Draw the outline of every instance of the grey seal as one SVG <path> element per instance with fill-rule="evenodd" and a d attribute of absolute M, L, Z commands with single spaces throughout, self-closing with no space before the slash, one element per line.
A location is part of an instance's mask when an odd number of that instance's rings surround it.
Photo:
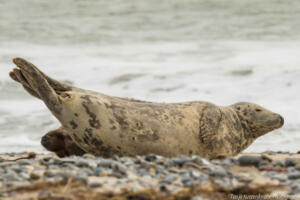
<path fill-rule="evenodd" d="M 151 153 L 169 157 L 182 154 L 189 155 L 195 154 L 207 158 L 222 158 L 236 155 L 252 144 L 255 139 L 271 131 L 282 127 L 284 123 L 283 117 L 264 108 L 254 103 L 241 102 L 228 106 L 218 106 L 212 103 L 203 101 L 197 101 L 177 103 L 157 103 L 125 98 L 115 97 L 65 84 L 47 76 L 34 65 L 22 58 L 16 58 L 12 60 L 17 66 L 10 74 L 11 78 L 20 83 L 28 93 L 37 98 L 42 100 L 53 114 L 60 122 L 62 127 L 47 134 L 42 139 L 42 143 L 49 151 L 60 152 L 59 156 L 78 155 L 89 153 L 97 156 L 110 157 L 114 155 L 123 156 L 130 156 L 143 155 Z M 57 139 L 61 144 L 57 145 Z"/>

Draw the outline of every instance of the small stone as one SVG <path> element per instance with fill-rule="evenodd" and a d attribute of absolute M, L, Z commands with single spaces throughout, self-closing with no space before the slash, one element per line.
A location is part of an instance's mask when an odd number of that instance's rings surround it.
<path fill-rule="evenodd" d="M 50 192 L 46 191 L 42 191 L 40 192 L 39 192 L 38 196 L 38 200 L 46 200 L 52 197 L 52 194 Z"/>
<path fill-rule="evenodd" d="M 88 187 L 93 188 L 102 187 L 103 184 L 99 182 L 92 182 L 88 184 Z"/>
<path fill-rule="evenodd" d="M 214 176 L 223 177 L 227 175 L 229 173 L 223 168 L 219 167 L 217 168 L 211 168 L 209 172 L 209 175 Z"/>
<path fill-rule="evenodd" d="M 261 156 L 251 156 L 246 155 L 239 157 L 238 160 L 241 166 L 258 166 L 262 159 Z"/>
<path fill-rule="evenodd" d="M 45 171 L 44 173 L 44 177 L 51 178 L 56 176 L 56 174 L 54 172 L 50 171 Z"/>
<path fill-rule="evenodd" d="M 101 167 L 98 167 L 94 169 L 93 174 L 95 176 L 99 176 L 102 172 L 107 171 L 105 169 Z"/>
<path fill-rule="evenodd" d="M 6 172 L 5 177 L 6 180 L 9 181 L 22 181 L 21 177 L 14 171 L 8 169 Z"/>
<path fill-rule="evenodd" d="M 50 164 L 57 165 L 61 165 L 65 162 L 62 160 L 57 158 L 53 158 L 50 160 L 48 161 L 52 163 Z"/>
<path fill-rule="evenodd" d="M 29 152 L 28 155 L 27 155 L 29 159 L 31 159 L 36 158 L 37 154 L 34 152 Z"/>
<path fill-rule="evenodd" d="M 235 176 L 235 177 L 239 182 L 250 183 L 253 181 L 251 177 L 242 176 L 238 175 Z"/>
<path fill-rule="evenodd" d="M 20 174 L 18 175 L 24 179 L 29 179 L 30 177 L 30 175 L 29 174 L 25 172 L 20 172 L 22 173 L 18 173 Z"/>
<path fill-rule="evenodd" d="M 158 166 L 155 167 L 156 173 L 157 174 L 161 174 L 166 175 L 167 173 L 166 169 L 163 167 L 158 165 Z"/>
<path fill-rule="evenodd" d="M 193 181 L 193 180 L 192 176 L 191 178 L 189 174 L 185 174 L 181 176 L 181 182 L 186 186 L 187 183 Z"/>
<path fill-rule="evenodd" d="M 112 167 L 113 169 L 122 173 L 122 174 L 126 174 L 128 169 L 127 168 L 126 166 L 120 163 L 117 162 L 113 164 Z"/>
<path fill-rule="evenodd" d="M 277 160 L 272 162 L 274 166 L 284 167 L 285 165 L 285 161 L 283 160 Z"/>
<path fill-rule="evenodd" d="M 194 198 L 193 196 L 191 200 L 203 200 L 203 198 L 199 196 L 194 196 Z"/>
<path fill-rule="evenodd" d="M 270 162 L 265 160 L 263 160 L 259 163 L 260 167 L 265 166 L 271 165 L 270 164 Z"/>
<path fill-rule="evenodd" d="M 109 175 L 109 176 L 118 178 L 121 179 L 119 178 L 124 178 L 124 175 L 122 173 L 114 172 Z"/>
<path fill-rule="evenodd" d="M 169 174 L 171 175 L 168 175 L 160 182 L 170 184 L 178 178 L 178 176 L 174 174 Z"/>
<path fill-rule="evenodd" d="M 95 156 L 91 154 L 87 153 L 85 154 L 81 157 L 88 159 L 95 159 Z"/>
<path fill-rule="evenodd" d="M 285 166 L 290 167 L 291 167 L 295 165 L 294 160 L 295 159 L 290 158 L 286 158 L 285 161 Z"/>
<path fill-rule="evenodd" d="M 268 151 L 264 153 L 267 153 L 265 154 L 272 155 L 276 155 L 278 153 L 274 151 Z"/>
<path fill-rule="evenodd" d="M 288 179 L 299 179 L 300 177 L 300 172 L 293 172 L 295 173 L 291 173 L 288 175 Z"/>
<path fill-rule="evenodd" d="M 26 160 L 22 159 L 20 160 L 19 161 L 18 159 L 17 164 L 22 165 L 31 165 L 32 161 L 31 163 L 30 160 Z"/>
<path fill-rule="evenodd" d="M 106 159 L 98 163 L 98 167 L 111 168 L 112 166 L 115 162 L 114 160 L 110 159 Z"/>
<path fill-rule="evenodd" d="M 128 166 L 129 165 L 133 165 L 134 164 L 134 160 L 130 158 L 126 157 L 121 157 L 120 160 L 124 165 Z"/>
<path fill-rule="evenodd" d="M 157 159 L 156 155 L 152 154 L 148 154 L 150 155 L 145 156 L 145 160 L 149 162 L 157 161 L 155 160 Z"/>
<path fill-rule="evenodd" d="M 274 177 L 277 173 L 274 171 L 268 171 L 267 173 L 266 171 L 266 176 L 270 177 L 270 178 Z"/>
<path fill-rule="evenodd" d="M 183 183 L 184 187 L 190 187 L 194 185 L 195 185 L 195 181 L 192 179 L 189 180 L 184 182 Z"/>
<path fill-rule="evenodd" d="M 34 172 L 33 171 L 30 175 L 30 178 L 34 180 L 36 180 L 40 179 L 40 175 Z"/>
<path fill-rule="evenodd" d="M 172 168 L 168 168 L 168 171 L 174 173 L 178 173 L 180 170 L 179 169 L 175 167 L 170 167 Z"/>
<path fill-rule="evenodd" d="M 84 167 L 89 167 L 89 166 L 88 162 L 84 161 L 78 161 L 80 162 L 76 163 L 77 166 L 81 168 Z"/>
<path fill-rule="evenodd" d="M 298 163 L 295 165 L 295 169 L 299 170 L 300 172 L 300 163 Z"/>
<path fill-rule="evenodd" d="M 192 177 L 197 178 L 199 178 L 201 175 L 202 174 L 198 171 L 195 170 L 191 171 L 191 173 Z"/>
<path fill-rule="evenodd" d="M 294 181 L 293 179 L 293 181 L 290 185 L 292 189 L 292 194 L 291 192 L 292 195 L 299 194 L 300 192 L 300 182 L 298 181 Z"/>
<path fill-rule="evenodd" d="M 296 171 L 295 167 L 288 167 L 287 170 L 289 173 L 296 172 Z"/>
<path fill-rule="evenodd" d="M 167 186 L 163 184 L 164 185 L 160 185 L 159 187 L 160 191 L 164 192 L 168 191 L 168 190 Z"/>
<path fill-rule="evenodd" d="M 176 165 L 180 167 L 182 167 L 185 163 L 192 162 L 193 162 L 193 159 L 183 155 L 182 156 L 174 158 L 169 159 L 172 161 L 170 162 L 172 162 Z"/>
<path fill-rule="evenodd" d="M 237 159 L 233 158 L 229 158 L 227 159 L 221 160 L 222 162 L 220 163 L 224 166 L 225 165 L 226 166 L 237 165 L 238 163 Z"/>

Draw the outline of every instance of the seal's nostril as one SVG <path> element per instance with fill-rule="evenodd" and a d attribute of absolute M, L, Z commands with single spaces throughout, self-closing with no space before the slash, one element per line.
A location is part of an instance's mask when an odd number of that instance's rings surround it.
<path fill-rule="evenodd" d="M 41 140 L 41 144 L 45 147 L 49 146 L 50 141 L 48 136 L 43 136 Z"/>
<path fill-rule="evenodd" d="M 282 126 L 284 123 L 284 119 L 281 115 L 280 117 L 281 122 Z"/>

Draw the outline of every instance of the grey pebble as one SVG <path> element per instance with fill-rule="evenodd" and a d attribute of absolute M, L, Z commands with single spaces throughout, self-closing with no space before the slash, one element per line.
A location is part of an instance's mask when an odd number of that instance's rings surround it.
<path fill-rule="evenodd" d="M 202 175 L 201 174 L 200 172 L 196 170 L 192 170 L 190 173 L 192 177 L 197 178 L 198 178 Z"/>
<path fill-rule="evenodd" d="M 84 158 L 91 159 L 95 159 L 95 156 L 91 154 L 87 153 L 82 156 Z"/>
<path fill-rule="evenodd" d="M 157 160 L 157 156 L 153 154 L 150 154 L 145 156 L 145 160 L 149 162 L 152 162 Z"/>
<path fill-rule="evenodd" d="M 193 196 L 191 200 L 203 200 L 203 198 L 199 196 L 194 196 L 194 198 Z"/>
<path fill-rule="evenodd" d="M 164 183 L 170 184 L 178 178 L 178 175 L 172 174 L 167 175 L 161 182 Z"/>
<path fill-rule="evenodd" d="M 88 184 L 89 189 L 90 188 L 94 188 L 101 187 L 103 184 L 99 182 L 92 182 Z"/>
<path fill-rule="evenodd" d="M 286 158 L 285 161 L 285 166 L 290 167 L 295 165 L 294 160 L 295 159 L 290 158 Z"/>
<path fill-rule="evenodd" d="M 285 161 L 283 160 L 275 160 L 277 161 L 273 161 L 272 164 L 275 166 L 284 167 L 285 165 Z"/>
<path fill-rule="evenodd" d="M 19 176 L 23 178 L 24 179 L 30 179 L 30 175 L 29 174 L 25 172 L 21 172 L 20 174 L 19 172 Z"/>
<path fill-rule="evenodd" d="M 124 174 L 116 172 L 112 172 L 114 173 L 109 174 L 109 176 L 118 178 L 120 178 L 118 179 L 123 178 L 127 176 L 124 176 Z"/>
<path fill-rule="evenodd" d="M 240 156 L 238 159 L 239 162 L 241 166 L 258 166 L 262 159 L 261 156 L 254 156 L 242 155 L 244 156 Z"/>
<path fill-rule="evenodd" d="M 44 177 L 51 178 L 56 176 L 56 174 L 54 172 L 50 171 L 45 171 L 44 173 Z"/>
<path fill-rule="evenodd" d="M 289 173 L 296 172 L 296 171 L 295 167 L 290 166 L 290 167 L 287 168 L 287 169 Z"/>
<path fill-rule="evenodd" d="M 295 173 L 291 173 L 288 175 L 288 179 L 300 179 L 300 172 L 293 172 Z"/>
<path fill-rule="evenodd" d="M 98 167 L 111 168 L 112 166 L 116 161 L 115 161 L 111 159 L 108 159 L 100 161 L 97 165 Z"/>
<path fill-rule="evenodd" d="M 94 177 L 95 176 L 99 176 L 102 172 L 107 171 L 105 169 L 101 167 L 98 167 L 94 169 L 93 172 Z"/>
<path fill-rule="evenodd" d="M 38 198 L 40 200 L 46 199 L 45 200 L 49 198 L 51 198 L 52 194 L 50 192 L 46 191 L 41 191 L 40 193 L 39 191 Z"/>
<path fill-rule="evenodd" d="M 259 164 L 260 168 L 262 166 L 266 167 L 267 166 L 271 166 L 270 162 L 266 160 L 262 160 Z"/>
<path fill-rule="evenodd" d="M 112 164 L 112 169 L 115 170 L 116 170 L 124 174 L 126 174 L 126 173 L 128 170 L 126 166 L 120 163 L 116 162 Z"/>
<path fill-rule="evenodd" d="M 274 151 L 268 151 L 267 154 L 270 155 L 276 155 L 278 153 Z"/>
<path fill-rule="evenodd" d="M 181 177 L 181 182 L 185 185 L 189 182 L 193 181 L 193 178 L 188 174 L 190 173 L 185 173 L 187 174 L 183 174 Z"/>
<path fill-rule="evenodd" d="M 5 174 L 4 177 L 5 180 L 10 181 L 21 181 L 23 180 L 15 171 L 8 169 Z"/>
<path fill-rule="evenodd" d="M 32 163 L 32 161 L 31 160 L 27 160 L 21 159 L 22 160 L 18 160 L 17 163 L 20 165 L 31 165 Z"/>
<path fill-rule="evenodd" d="M 209 175 L 213 176 L 222 177 L 227 176 L 228 172 L 223 168 L 219 167 L 215 168 L 211 168 L 209 172 Z"/>
<path fill-rule="evenodd" d="M 291 181 L 289 185 L 290 185 L 292 190 L 292 194 L 300 194 L 300 181 L 296 181 L 294 180 L 292 181 Z"/>

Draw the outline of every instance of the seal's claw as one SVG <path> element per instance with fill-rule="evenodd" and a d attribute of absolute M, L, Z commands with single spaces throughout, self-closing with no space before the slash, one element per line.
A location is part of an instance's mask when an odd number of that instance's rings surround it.
<path fill-rule="evenodd" d="M 14 72 L 15 71 L 11 71 L 10 73 L 9 71 L 9 76 L 15 81 L 20 83 L 20 82 Z"/>
<path fill-rule="evenodd" d="M 29 86 L 29 84 L 24 76 L 20 70 L 16 68 L 14 68 L 13 71 L 14 74 L 18 80 L 18 82 L 19 82 L 24 86 L 30 87 Z"/>
<path fill-rule="evenodd" d="M 9 74 L 12 79 L 20 83 L 28 93 L 37 98 L 40 99 L 40 97 L 37 92 L 32 89 L 24 76 L 20 70 L 21 69 L 14 68 L 12 72 L 9 73 L 11 74 Z"/>

